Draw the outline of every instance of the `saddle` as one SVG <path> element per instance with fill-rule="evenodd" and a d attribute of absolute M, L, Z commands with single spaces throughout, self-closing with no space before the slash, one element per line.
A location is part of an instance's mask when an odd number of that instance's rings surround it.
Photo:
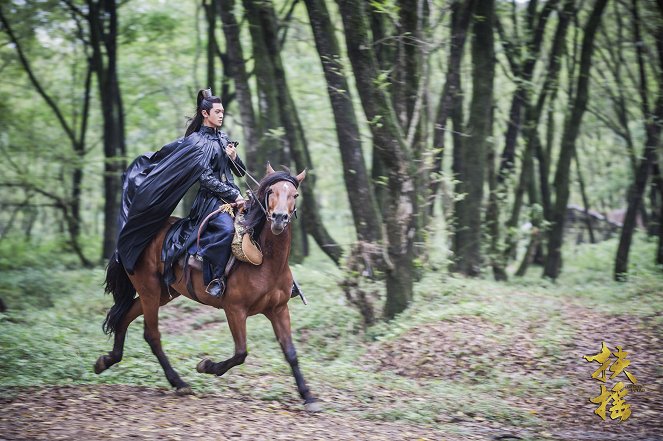
<path fill-rule="evenodd" d="M 255 265 L 261 265 L 263 256 L 259 246 L 253 238 L 250 231 L 243 224 L 244 216 L 243 211 L 235 215 L 230 204 L 224 204 L 219 209 L 207 216 L 201 224 L 198 234 L 198 246 L 200 242 L 200 236 L 210 218 L 214 215 L 220 212 L 229 212 L 234 218 L 234 227 L 235 231 L 231 245 L 231 257 L 225 269 L 225 275 L 228 276 L 237 260 Z M 202 260 L 193 255 L 188 255 L 187 260 L 181 259 L 180 263 L 183 268 L 188 268 L 202 271 Z"/>
<path fill-rule="evenodd" d="M 231 245 L 231 249 L 234 256 L 241 261 L 253 264 L 254 265 L 261 265 L 263 258 L 263 256 L 259 246 L 254 240 L 250 231 L 246 229 L 243 223 L 244 215 L 242 211 L 235 216 L 234 227 L 235 225 L 235 233 Z"/>

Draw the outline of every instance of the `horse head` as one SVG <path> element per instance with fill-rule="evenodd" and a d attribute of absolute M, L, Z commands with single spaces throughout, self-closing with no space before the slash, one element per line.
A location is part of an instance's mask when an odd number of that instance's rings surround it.
<path fill-rule="evenodd" d="M 266 212 L 266 217 L 270 224 L 271 231 L 275 235 L 281 234 L 295 215 L 296 213 L 296 199 L 299 195 L 298 190 L 299 185 L 304 179 L 306 175 L 306 170 L 293 177 L 289 173 L 281 172 L 276 172 L 268 162 L 266 170 L 266 175 L 262 182 L 266 183 L 264 191 L 264 205 Z"/>

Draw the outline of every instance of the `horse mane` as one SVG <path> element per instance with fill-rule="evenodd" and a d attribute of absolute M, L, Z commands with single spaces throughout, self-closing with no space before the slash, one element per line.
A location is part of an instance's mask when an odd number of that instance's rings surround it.
<path fill-rule="evenodd" d="M 276 171 L 265 176 L 260 182 L 258 191 L 251 200 L 248 205 L 243 222 L 244 227 L 251 231 L 254 239 L 257 240 L 264 226 L 266 220 L 266 216 L 261 206 L 265 200 L 266 195 L 272 185 L 281 181 L 288 181 L 298 188 L 299 184 L 298 180 L 288 172 L 284 171 Z M 269 207 L 264 207 L 265 211 Z"/>

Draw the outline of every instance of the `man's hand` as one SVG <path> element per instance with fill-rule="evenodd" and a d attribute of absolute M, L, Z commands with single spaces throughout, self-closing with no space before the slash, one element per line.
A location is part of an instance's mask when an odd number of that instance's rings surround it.
<path fill-rule="evenodd" d="M 245 208 L 246 201 L 242 196 L 241 194 L 236 198 L 235 203 L 237 207 L 237 211 L 240 212 L 244 210 Z"/>
<path fill-rule="evenodd" d="M 226 147 L 225 151 L 230 158 L 234 161 L 236 159 L 237 155 L 236 147 L 235 143 L 231 142 L 229 142 Z"/>

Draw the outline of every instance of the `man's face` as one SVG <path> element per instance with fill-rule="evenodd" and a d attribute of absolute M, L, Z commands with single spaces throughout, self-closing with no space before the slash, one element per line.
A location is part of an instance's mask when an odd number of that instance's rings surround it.
<path fill-rule="evenodd" d="M 205 120 L 209 123 L 208 125 L 215 128 L 220 128 L 222 125 L 224 114 L 224 109 L 221 103 L 213 103 L 212 109 L 208 112 L 203 110 L 203 116 Z"/>

